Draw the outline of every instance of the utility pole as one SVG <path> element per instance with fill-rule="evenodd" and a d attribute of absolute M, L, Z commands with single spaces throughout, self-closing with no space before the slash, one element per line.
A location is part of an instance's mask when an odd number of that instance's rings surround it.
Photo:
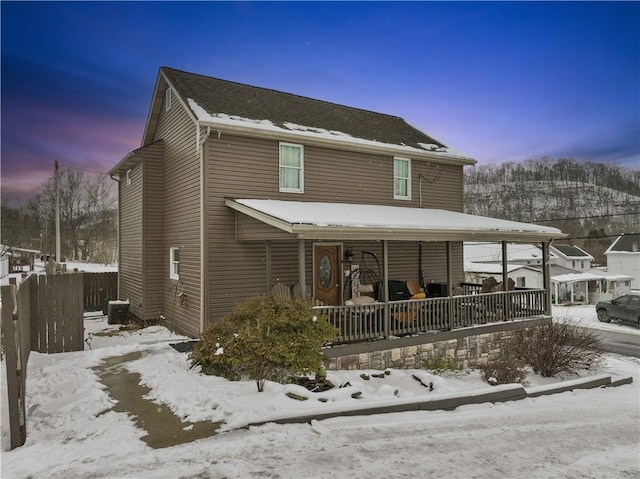
<path fill-rule="evenodd" d="M 59 162 L 55 161 L 55 181 L 56 203 L 56 263 L 61 263 L 61 250 L 60 227 L 60 209 L 59 180 L 59 174 L 58 163 Z"/>

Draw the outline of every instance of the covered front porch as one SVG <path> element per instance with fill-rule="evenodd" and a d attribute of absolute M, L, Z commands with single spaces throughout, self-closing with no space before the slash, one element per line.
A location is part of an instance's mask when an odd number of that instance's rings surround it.
<path fill-rule="evenodd" d="M 549 264 L 549 244 L 554 239 L 566 236 L 555 228 L 475 216 L 451 211 L 390 206 L 246 199 L 227 199 L 225 204 L 236 212 L 236 241 L 263 241 L 265 246 L 266 284 L 269 292 L 274 283 L 272 245 L 278 242 L 296 240 L 298 273 L 295 294 L 313 299 L 318 313 L 324 314 L 341 332 L 338 342 L 356 342 L 424 332 L 448 330 L 493 322 L 550 315 L 551 307 Z M 501 243 L 503 277 L 507 277 L 507 249 L 510 242 L 535 242 L 542 244 L 544 284 L 543 289 L 515 289 L 507 283 L 485 288 L 479 284 L 464 283 L 462 249 L 462 241 L 487 241 Z M 375 263 L 374 273 L 365 279 L 361 261 L 353 261 L 359 255 Z M 405 295 L 396 295 L 392 285 L 406 281 L 412 283 L 413 291 Z M 422 249 L 429 249 L 432 263 L 434 254 L 438 256 L 438 268 L 425 263 Z M 365 250 L 362 245 L 376 245 L 375 252 Z M 354 274 L 359 277 L 355 285 L 352 281 Z"/>
<path fill-rule="evenodd" d="M 336 342 L 357 342 L 427 332 L 444 331 L 495 322 L 538 317 L 550 314 L 547 309 L 548 293 L 543 290 L 519 290 L 479 293 L 468 290 L 461 295 L 409 300 L 379 302 L 361 305 L 325 306 L 318 306 L 314 309 L 328 317 L 329 322 L 340 329 L 341 334 Z"/>

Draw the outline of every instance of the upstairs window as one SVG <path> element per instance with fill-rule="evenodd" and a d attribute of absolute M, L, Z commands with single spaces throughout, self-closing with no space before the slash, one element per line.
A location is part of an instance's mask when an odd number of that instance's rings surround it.
<path fill-rule="evenodd" d="M 393 169 L 394 199 L 398 199 L 411 200 L 411 164 L 409 159 L 399 158 L 394 158 Z"/>
<path fill-rule="evenodd" d="M 171 88 L 167 88 L 166 92 L 165 93 L 165 111 L 169 111 L 171 108 L 171 98 L 172 100 Z"/>
<path fill-rule="evenodd" d="M 303 146 L 294 144 L 284 143 L 280 143 L 279 150 L 279 191 L 284 192 L 303 193 L 304 187 L 304 155 Z"/>
<path fill-rule="evenodd" d="M 179 280 L 180 254 L 180 249 L 176 247 L 172 247 L 170 250 L 170 273 L 169 277 L 173 280 Z"/>

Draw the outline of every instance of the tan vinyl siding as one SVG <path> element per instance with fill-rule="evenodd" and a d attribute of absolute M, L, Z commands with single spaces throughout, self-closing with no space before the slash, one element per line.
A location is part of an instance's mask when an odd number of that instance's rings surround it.
<path fill-rule="evenodd" d="M 393 200 L 393 157 L 335 150 L 304 145 L 304 194 L 279 192 L 278 141 L 234 136 L 223 133 L 220 137 L 212 134 L 207 143 L 207 191 L 209 231 L 209 283 L 210 319 L 215 320 L 230 312 L 236 302 L 254 294 L 262 294 L 266 288 L 265 242 L 259 238 L 267 232 L 272 240 L 272 281 L 279 280 L 291 286 L 298 281 L 298 244 L 296 240 L 280 240 L 281 232 L 238 214 L 238 219 L 243 226 L 243 237 L 236 239 L 236 213 L 224 205 L 224 198 L 266 198 L 299 201 L 321 201 L 420 207 L 420 175 L 424 176 L 422 183 L 422 207 L 462 211 L 462 167 L 434 163 L 412 159 L 412 200 Z M 417 279 L 418 261 L 418 243 L 389 242 L 390 279 Z M 446 280 L 446 243 L 424 243 L 423 262 L 426 277 L 441 282 Z M 461 248 L 454 245 L 454 282 L 463 280 Z M 363 245 L 353 242 L 349 243 L 357 253 L 364 248 L 376 253 L 382 265 L 382 247 L 380 241 Z M 312 241 L 306 241 L 306 284 L 312 286 Z M 367 258 L 368 267 L 373 267 L 372 259 Z"/>
<path fill-rule="evenodd" d="M 127 170 L 120 171 L 119 194 L 119 206 L 120 210 L 119 221 L 119 299 L 130 301 L 130 310 L 136 317 L 142 317 L 143 289 L 143 281 L 141 281 L 140 273 L 143 269 L 143 166 L 140 162 L 131 168 L 131 184 L 127 184 Z"/>
<path fill-rule="evenodd" d="M 163 248 L 163 210 L 162 191 L 163 187 L 162 164 L 163 142 L 156 142 L 143 149 L 144 155 L 144 270 L 144 313 L 142 319 L 147 320 L 158 319 L 163 309 L 163 293 L 162 282 L 164 261 Z"/>
<path fill-rule="evenodd" d="M 162 313 L 167 320 L 167 324 L 179 332 L 198 337 L 200 330 L 200 167 L 196 141 L 196 127 L 184 108 L 174 97 L 170 111 L 161 108 L 157 125 L 154 135 L 154 140 L 162 139 L 164 143 L 164 157 L 162 167 L 162 175 L 164 179 L 162 194 L 163 220 L 162 225 L 162 250 L 159 257 L 162 264 L 162 275 L 158 285 L 164 293 Z M 171 247 L 180 247 L 180 280 L 174 281 L 169 279 L 169 251 Z M 178 297 L 179 293 L 184 293 L 186 300 L 183 305 L 179 303 Z"/>

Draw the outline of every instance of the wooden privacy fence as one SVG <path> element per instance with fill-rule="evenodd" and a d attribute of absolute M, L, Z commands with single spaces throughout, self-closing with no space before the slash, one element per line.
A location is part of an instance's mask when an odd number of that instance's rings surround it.
<path fill-rule="evenodd" d="M 31 290 L 37 286 L 35 275 L 29 278 L 18 288 L 15 283 L 1 287 L 2 308 L 1 313 L 2 339 L 2 348 L 6 369 L 7 395 L 9 409 L 10 437 L 10 443 L 11 449 L 22 445 L 26 440 L 26 416 L 25 405 L 26 367 L 31 348 L 30 327 L 29 321 L 25 321 L 21 326 L 19 322 L 19 311 L 23 311 L 28 319 L 31 308 Z"/>
<path fill-rule="evenodd" d="M 97 311 L 101 311 L 105 314 L 107 314 L 108 301 L 117 299 L 118 272 L 104 272 L 102 273 L 82 273 L 84 285 L 84 312 Z"/>
<path fill-rule="evenodd" d="M 20 285 L 16 285 L 14 279 L 10 285 L 1 287 L 2 308 L 1 313 L 2 337 L 2 350 L 5 357 L 7 376 L 7 392 L 9 407 L 11 449 L 24 444 L 26 437 L 25 406 L 26 367 L 30 351 L 49 353 L 80 351 L 84 349 L 84 333 L 83 314 L 85 310 L 91 311 L 106 309 L 109 300 L 117 298 L 116 288 L 112 285 L 117 283 L 117 273 L 68 273 L 64 274 L 40 275 L 34 274 L 23 279 Z M 89 278 L 90 287 L 85 288 L 85 278 Z"/>
<path fill-rule="evenodd" d="M 75 273 L 40 275 L 35 276 L 38 281 L 37 287 L 32 290 L 32 304 L 37 304 L 37 309 L 31 311 L 31 318 L 26 321 L 31 323 L 31 350 L 45 353 L 54 353 L 84 350 L 84 332 L 83 315 L 84 311 L 83 286 L 83 274 Z"/>

